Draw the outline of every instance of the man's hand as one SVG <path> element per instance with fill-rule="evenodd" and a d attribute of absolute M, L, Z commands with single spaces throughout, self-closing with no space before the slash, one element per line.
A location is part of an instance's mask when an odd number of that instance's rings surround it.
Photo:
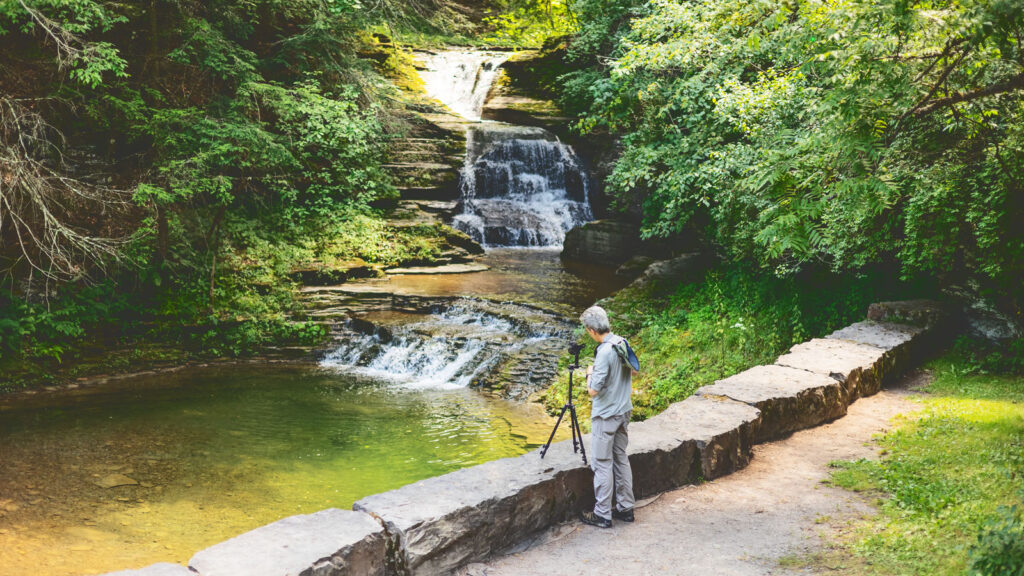
<path fill-rule="evenodd" d="M 586 370 L 586 379 L 588 386 L 588 393 L 590 397 L 595 397 L 599 392 L 589 387 L 589 381 L 594 369 L 593 365 L 589 365 Z"/>

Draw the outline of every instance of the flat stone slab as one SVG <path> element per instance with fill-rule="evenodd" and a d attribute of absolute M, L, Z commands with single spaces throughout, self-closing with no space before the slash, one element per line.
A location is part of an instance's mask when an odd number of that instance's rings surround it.
<path fill-rule="evenodd" d="M 830 334 L 825 338 L 844 340 L 876 347 L 886 350 L 890 350 L 909 343 L 916 337 L 926 331 L 923 327 L 885 322 L 876 322 L 868 320 L 853 324 Z"/>
<path fill-rule="evenodd" d="M 394 268 L 386 269 L 385 273 L 391 275 L 431 275 L 454 274 L 460 274 L 480 272 L 490 270 L 490 266 L 478 263 L 466 263 L 462 264 L 450 264 L 442 266 L 426 267 L 414 267 Z"/>
<path fill-rule="evenodd" d="M 411 484 L 395 490 L 370 496 L 355 503 L 353 509 L 374 515 L 384 523 L 397 561 L 389 568 L 396 574 L 446 574 L 467 563 L 484 559 L 493 553 L 504 551 L 527 537 L 569 517 L 593 502 L 592 472 L 582 462 L 580 455 L 573 453 L 571 441 L 563 441 L 552 445 L 543 460 L 536 451 L 518 457 L 494 461 Z M 583 439 L 589 449 L 589 435 Z"/>
<path fill-rule="evenodd" d="M 327 509 L 312 514 L 289 517 L 251 531 L 198 552 L 190 561 L 190 568 L 203 576 L 321 576 L 364 575 L 373 576 L 385 574 L 386 540 L 383 527 L 368 515 L 339 509 Z"/>
<path fill-rule="evenodd" d="M 711 480 L 728 474 L 745 466 L 751 458 L 755 435 L 761 412 L 752 406 L 725 398 L 712 398 L 701 396 L 692 396 L 684 400 L 673 404 L 663 412 L 647 421 L 668 430 L 672 430 L 681 441 L 693 441 L 696 447 L 697 466 L 700 470 L 700 477 L 693 480 Z M 638 476 L 635 469 L 634 477 Z"/>
<path fill-rule="evenodd" d="M 880 389 L 882 374 L 874 369 L 883 359 L 885 349 L 840 339 L 814 339 L 791 347 L 790 352 L 778 358 L 775 364 L 833 377 L 844 384 L 850 403 L 858 397 L 872 395 Z"/>
<path fill-rule="evenodd" d="M 158 563 L 144 568 L 107 573 L 105 576 L 196 576 L 196 574 L 185 567 L 177 564 L 165 563 Z"/>
<path fill-rule="evenodd" d="M 755 442 L 759 443 L 781 437 L 798 430 L 815 426 L 846 415 L 849 400 L 844 386 L 832 377 L 799 369 L 775 365 L 755 367 L 697 390 L 695 396 L 723 397 L 755 407 L 761 412 L 760 421 L 755 434 Z"/>

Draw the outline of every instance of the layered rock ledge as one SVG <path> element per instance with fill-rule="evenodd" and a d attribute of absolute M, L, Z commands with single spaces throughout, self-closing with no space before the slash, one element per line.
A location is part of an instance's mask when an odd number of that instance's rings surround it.
<path fill-rule="evenodd" d="M 593 505 L 592 474 L 568 441 L 553 444 L 543 460 L 536 452 L 479 465 L 364 498 L 354 505 L 354 512 L 331 510 L 281 520 L 200 552 L 192 559 L 190 568 L 161 564 L 137 571 L 117 572 L 116 576 L 157 576 L 241 574 L 254 575 L 440 575 L 512 548 L 533 535 Z M 877 392 L 881 386 L 914 365 L 931 344 L 949 336 L 947 315 L 933 302 L 873 304 L 870 319 L 795 346 L 772 365 L 758 366 L 711 384 L 647 421 L 631 424 L 629 453 L 636 497 L 643 498 L 684 485 L 711 480 L 744 467 L 750 461 L 753 445 L 844 416 L 850 402 Z"/>

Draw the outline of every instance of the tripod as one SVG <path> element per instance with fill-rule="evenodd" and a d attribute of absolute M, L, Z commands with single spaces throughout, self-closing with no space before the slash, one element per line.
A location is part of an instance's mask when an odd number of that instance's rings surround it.
<path fill-rule="evenodd" d="M 574 360 L 573 364 L 569 366 L 569 382 L 567 403 L 562 408 L 559 416 L 549 438 L 540 451 L 540 457 L 543 458 L 548 450 L 556 432 L 567 411 L 570 413 L 570 425 L 572 437 L 574 454 L 578 451 L 581 453 L 582 459 L 584 465 L 588 465 L 583 441 L 582 434 L 578 421 L 575 407 L 573 403 L 573 374 L 575 370 L 580 368 L 579 361 L 579 356 L 584 346 L 578 344 L 572 344 L 570 348 L 569 352 L 574 355 Z"/>

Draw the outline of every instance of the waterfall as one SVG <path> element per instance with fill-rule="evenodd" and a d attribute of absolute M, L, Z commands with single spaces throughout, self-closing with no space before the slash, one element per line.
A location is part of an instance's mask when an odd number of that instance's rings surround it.
<path fill-rule="evenodd" d="M 321 367 L 368 376 L 404 387 L 420 389 L 455 389 L 491 381 L 503 362 L 527 363 L 540 362 L 554 366 L 568 330 L 567 326 L 547 313 L 512 304 L 499 304 L 465 299 L 425 315 L 386 316 L 376 323 L 350 320 L 336 337 L 336 346 L 320 362 Z M 513 386 L 530 387 L 532 382 L 512 382 Z"/>
<path fill-rule="evenodd" d="M 481 112 L 489 91 L 500 71 L 500 67 L 509 57 L 507 53 L 464 51 L 453 51 L 422 56 L 426 69 L 419 71 L 429 97 L 439 100 L 455 113 L 468 119 L 477 121 L 481 120 Z"/>
<path fill-rule="evenodd" d="M 589 203 L 588 178 L 572 148 L 561 142 L 551 133 L 540 128 L 520 127 L 495 124 L 470 128 L 467 137 L 467 153 L 461 176 L 461 213 L 454 218 L 453 225 L 486 246 L 560 247 L 568 230 L 594 219 Z"/>
<path fill-rule="evenodd" d="M 460 213 L 454 218 L 453 226 L 465 232 L 486 247 L 560 247 L 568 230 L 594 219 L 589 202 L 588 177 L 573 149 L 560 141 L 551 133 L 540 128 L 522 127 L 490 122 L 483 122 L 467 129 L 467 151 L 461 175 Z M 467 119 L 479 120 L 486 98 L 508 55 L 494 52 L 452 51 L 424 56 L 425 68 L 421 73 L 428 94 Z"/>

